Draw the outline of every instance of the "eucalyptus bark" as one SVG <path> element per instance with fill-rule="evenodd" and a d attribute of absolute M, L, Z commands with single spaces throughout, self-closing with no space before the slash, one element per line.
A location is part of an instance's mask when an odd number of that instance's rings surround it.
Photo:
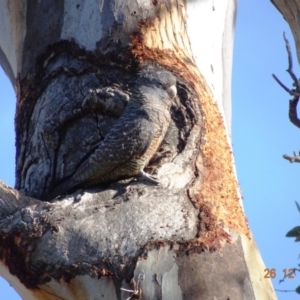
<path fill-rule="evenodd" d="M 17 139 L 16 174 L 15 190 L 0 184 L 0 241 L 1 275 L 5 277 L 24 299 L 207 299 L 277 299 L 269 280 L 264 278 L 264 265 L 250 233 L 242 208 L 230 147 L 230 85 L 232 48 L 236 2 L 231 0 L 211 1 L 120 1 L 14 1 L 1 0 L 0 25 L 5 30 L 0 37 L 0 61 L 17 92 L 16 128 Z M 103 141 L 106 124 L 112 124 L 119 118 L 130 99 L 130 87 L 135 81 L 139 66 L 154 62 L 176 75 L 178 95 L 171 109 L 172 121 L 159 153 L 167 150 L 168 155 L 159 155 L 151 161 L 147 171 L 153 170 L 162 184 L 155 186 L 139 181 L 125 180 L 82 190 L 47 201 L 54 187 L 74 173 L 80 163 L 88 157 L 96 146 Z"/>

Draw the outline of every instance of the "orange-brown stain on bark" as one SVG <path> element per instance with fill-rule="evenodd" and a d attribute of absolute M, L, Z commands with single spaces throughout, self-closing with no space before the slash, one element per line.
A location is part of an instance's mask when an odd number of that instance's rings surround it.
<path fill-rule="evenodd" d="M 226 131 L 220 111 L 204 78 L 195 64 L 185 26 L 183 5 L 172 5 L 168 7 L 164 4 L 159 4 L 160 8 L 157 13 L 157 18 L 140 23 L 140 31 L 132 34 L 132 54 L 140 61 L 151 60 L 167 68 L 177 76 L 185 79 L 196 94 L 195 101 L 199 101 L 202 113 L 202 122 L 203 134 L 199 153 L 195 162 L 198 178 L 189 189 L 188 193 L 191 199 L 200 210 L 200 219 L 204 220 L 205 233 L 202 228 L 197 241 L 208 246 L 216 244 L 216 240 L 226 240 L 230 242 L 229 234 L 222 229 L 224 225 L 246 235 L 250 238 L 249 228 L 242 208 L 239 202 L 239 188 L 234 171 L 231 148 L 228 143 Z"/>
<path fill-rule="evenodd" d="M 52 300 L 62 300 L 62 298 L 56 296 L 46 292 L 42 290 L 38 290 L 36 289 L 31 291 L 34 297 L 35 297 L 34 299 Z"/>

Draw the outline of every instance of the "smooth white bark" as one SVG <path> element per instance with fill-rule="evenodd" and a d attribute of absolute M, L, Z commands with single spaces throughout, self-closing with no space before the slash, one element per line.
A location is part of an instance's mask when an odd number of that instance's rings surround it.
<path fill-rule="evenodd" d="M 223 116 L 226 121 L 225 123 L 229 136 L 231 131 L 231 83 L 232 55 L 235 24 L 235 20 L 237 5 L 237 0 L 232 0 L 216 1 L 207 0 L 203 1 L 187 1 L 187 17 L 186 21 L 188 34 L 191 44 L 197 66 L 205 78 L 210 88 Z"/>

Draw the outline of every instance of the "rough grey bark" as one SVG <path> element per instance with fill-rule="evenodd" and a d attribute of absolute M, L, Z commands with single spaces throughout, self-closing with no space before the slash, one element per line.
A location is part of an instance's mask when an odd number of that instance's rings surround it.
<path fill-rule="evenodd" d="M 38 286 L 46 294 L 36 299 L 43 299 L 48 292 L 64 299 L 101 299 L 102 295 L 107 299 L 127 299 L 129 293 L 123 292 L 119 288 L 133 289 L 129 283 L 134 273 L 134 279 L 144 273 L 144 279 L 140 287 L 145 299 L 211 299 L 216 295 L 234 299 L 256 299 L 243 256 L 240 238 L 232 234 L 234 246 L 228 244 L 223 247 L 222 254 L 217 251 L 206 251 L 199 245 L 187 242 L 197 236 L 198 212 L 186 197 L 175 196 L 169 192 L 169 197 L 158 190 L 152 191 L 150 196 L 145 188 L 142 195 L 132 187 L 127 199 L 114 199 L 115 190 L 108 189 L 93 196 L 87 193 L 77 202 L 71 197 L 49 203 L 21 196 L 18 200 L 9 188 L 3 185 L 0 187 L 7 193 L 0 196 L 2 208 L 12 208 L 1 214 L 0 233 L 2 237 L 1 246 L 1 257 L 9 267 L 9 271 L 19 279 L 34 296 Z M 76 293 L 72 288 L 67 290 L 57 286 L 71 281 L 75 285 Z M 217 268 L 217 276 L 220 281 L 216 283 L 215 276 L 209 275 Z M 15 251 L 3 251 L 7 246 Z M 89 283 L 85 282 L 87 276 L 91 279 Z M 2 199 L 7 199 L 9 204 Z"/>
<path fill-rule="evenodd" d="M 191 4 L 179 1 L 83 1 L 21 1 L 17 3 L 2 0 L 0 14 L 5 31 L 0 42 L 0 62 L 17 90 L 18 101 L 16 115 L 17 150 L 16 165 L 16 189 L 13 190 L 0 183 L 0 272 L 25 299 L 230 299 L 275 299 L 274 292 L 268 280 L 262 279 L 264 266 L 249 232 L 239 201 L 226 128 L 208 85 L 196 66 L 188 36 L 188 20 L 185 13 Z M 45 201 L 55 186 L 72 175 L 78 167 L 104 139 L 107 131 L 122 114 L 132 96 L 132 89 L 140 66 L 154 62 L 176 75 L 178 95 L 171 106 L 171 123 L 160 149 L 149 165 L 147 171 L 155 173 L 162 185 L 154 185 L 141 181 L 128 179 L 74 192 L 49 201 Z M 226 23 L 235 16 L 236 2 L 227 0 L 213 5 L 213 11 L 224 13 L 224 17 L 218 26 L 218 32 L 232 30 Z M 222 84 L 228 84 L 228 72 L 224 79 L 218 71 L 223 68 L 221 63 L 214 68 Z M 224 39 L 226 45 L 221 45 L 224 50 L 233 33 L 227 32 Z M 209 2 L 197 1 L 200 9 Z M 223 88 L 227 98 L 230 93 L 228 86 Z"/>

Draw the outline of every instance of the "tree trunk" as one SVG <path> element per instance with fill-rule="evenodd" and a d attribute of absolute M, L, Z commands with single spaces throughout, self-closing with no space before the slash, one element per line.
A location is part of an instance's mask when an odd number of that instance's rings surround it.
<path fill-rule="evenodd" d="M 0 21 L 3 32 L 0 38 L 0 62 L 17 92 L 16 124 L 16 185 L 14 190 L 1 183 L 0 188 L 0 243 L 1 273 L 24 299 L 277 299 L 269 279 L 265 279 L 265 267 L 251 235 L 243 211 L 230 148 L 230 85 L 233 35 L 237 1 L 121 1 L 16 1 L 1 0 Z M 126 178 L 88 187 L 78 184 L 59 197 L 52 199 L 57 186 L 82 174 L 75 173 L 104 142 L 135 97 L 140 74 L 149 64 L 158 70 L 164 69 L 172 73 L 177 80 L 177 95 L 170 109 L 171 121 L 163 141 L 145 171 L 156 176 L 161 184 L 157 185 L 138 179 Z M 123 145 L 120 145 L 111 154 L 114 158 Z"/>

